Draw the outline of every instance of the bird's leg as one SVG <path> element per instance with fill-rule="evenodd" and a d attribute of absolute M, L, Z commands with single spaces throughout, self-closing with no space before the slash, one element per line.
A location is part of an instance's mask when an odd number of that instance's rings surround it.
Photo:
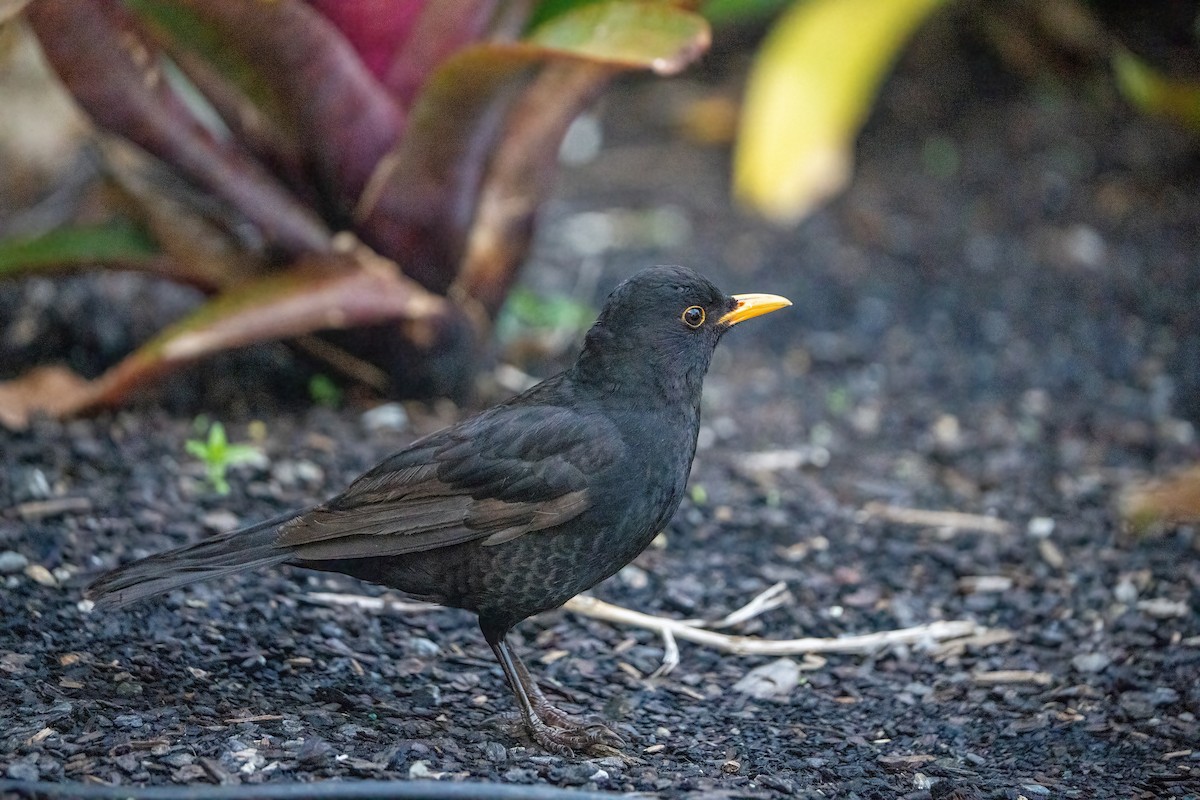
<path fill-rule="evenodd" d="M 514 693 L 523 720 L 533 739 L 544 748 L 554 752 L 594 750 L 598 748 L 618 748 L 625 742 L 614 732 L 602 724 L 589 722 L 567 714 L 550 703 L 518 655 L 509 648 L 506 639 L 502 637 L 496 642 L 490 644 Z"/>

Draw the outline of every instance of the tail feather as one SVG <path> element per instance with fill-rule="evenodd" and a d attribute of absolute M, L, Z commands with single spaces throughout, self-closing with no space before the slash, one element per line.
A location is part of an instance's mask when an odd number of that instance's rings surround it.
<path fill-rule="evenodd" d="M 154 555 L 113 570 L 100 577 L 85 590 L 85 596 L 102 608 L 116 608 L 196 582 L 281 563 L 292 557 L 291 549 L 276 546 L 278 526 L 304 512 L 291 512 L 245 528 L 219 534 L 203 541 Z"/>

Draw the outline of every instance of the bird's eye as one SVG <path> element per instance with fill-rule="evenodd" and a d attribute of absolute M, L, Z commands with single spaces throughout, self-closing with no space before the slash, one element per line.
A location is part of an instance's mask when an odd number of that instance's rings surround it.
<path fill-rule="evenodd" d="M 698 328 L 704 323 L 706 316 L 704 309 L 699 306 L 690 306 L 682 313 L 681 318 L 690 328 Z"/>

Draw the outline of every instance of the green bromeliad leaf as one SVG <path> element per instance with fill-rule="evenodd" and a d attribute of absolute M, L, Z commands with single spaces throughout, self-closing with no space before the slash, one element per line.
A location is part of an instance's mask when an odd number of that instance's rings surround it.
<path fill-rule="evenodd" d="M 589 2 L 553 17 L 532 30 L 525 41 L 550 51 L 557 51 L 601 63 L 630 68 L 649 69 L 660 74 L 673 74 L 683 69 L 708 46 L 710 38 L 709 26 L 704 18 L 664 2 L 632 2 L 628 0 L 608 0 L 604 2 Z"/>
<path fill-rule="evenodd" d="M 98 265 L 128 267 L 151 261 L 159 255 L 159 248 L 143 229 L 124 221 L 96 225 L 60 228 L 37 237 L 0 241 L 0 277 L 18 277 L 41 272 L 54 272 L 93 267 Z"/>

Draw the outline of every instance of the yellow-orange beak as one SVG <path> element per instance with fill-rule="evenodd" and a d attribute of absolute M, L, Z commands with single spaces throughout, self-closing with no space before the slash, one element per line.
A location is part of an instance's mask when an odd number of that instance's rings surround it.
<path fill-rule="evenodd" d="M 736 303 L 735 307 L 720 318 L 718 322 L 723 325 L 731 326 L 747 319 L 763 315 L 792 305 L 791 301 L 781 296 L 771 294 L 753 293 L 732 296 Z"/>

